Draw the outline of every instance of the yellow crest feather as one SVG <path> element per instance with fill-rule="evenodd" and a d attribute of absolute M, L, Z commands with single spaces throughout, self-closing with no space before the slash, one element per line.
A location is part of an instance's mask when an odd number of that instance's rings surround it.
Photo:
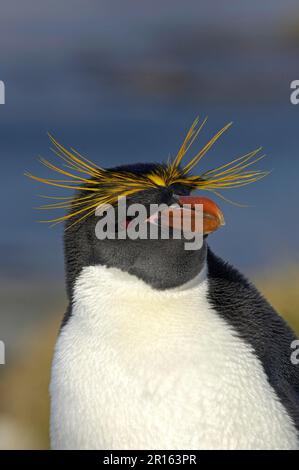
<path fill-rule="evenodd" d="M 266 156 L 264 155 L 257 156 L 261 148 L 254 150 L 223 165 L 196 176 L 190 174 L 191 170 L 196 166 L 221 135 L 230 127 L 232 123 L 226 125 L 216 133 L 202 149 L 183 167 L 181 163 L 207 121 L 206 117 L 200 125 L 197 117 L 188 132 L 175 158 L 164 165 L 157 165 L 154 171 L 145 175 L 140 175 L 127 171 L 116 171 L 103 169 L 81 155 L 73 149 L 68 150 L 55 140 L 53 136 L 48 134 L 53 146 L 52 150 L 64 163 L 64 167 L 68 169 L 61 168 L 42 158 L 39 160 L 43 165 L 64 177 L 63 179 L 54 179 L 42 178 L 25 172 L 25 175 L 39 182 L 52 186 L 85 191 L 89 195 L 61 198 L 53 197 L 57 202 L 41 206 L 39 209 L 72 209 L 66 215 L 44 222 L 52 222 L 57 223 L 77 216 L 75 224 L 93 214 L 98 205 L 107 204 L 114 204 L 119 197 L 128 196 L 143 190 L 180 183 L 189 186 L 192 191 L 196 189 L 212 191 L 218 196 L 228 200 L 217 192 L 220 190 L 240 187 L 254 182 L 266 176 L 269 172 L 260 170 L 252 170 L 248 168 Z"/>

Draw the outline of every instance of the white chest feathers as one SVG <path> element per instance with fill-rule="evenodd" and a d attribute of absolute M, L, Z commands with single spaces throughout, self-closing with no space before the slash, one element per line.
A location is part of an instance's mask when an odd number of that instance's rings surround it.
<path fill-rule="evenodd" d="M 120 271 L 99 266 L 84 268 L 76 284 L 71 318 L 61 332 L 56 347 L 51 380 L 51 433 L 52 447 L 58 449 L 291 449 L 297 446 L 297 433 L 290 418 L 269 384 L 261 364 L 251 349 L 213 309 L 207 299 L 207 281 L 202 274 L 192 285 L 166 291 L 156 291 L 138 279 Z"/>

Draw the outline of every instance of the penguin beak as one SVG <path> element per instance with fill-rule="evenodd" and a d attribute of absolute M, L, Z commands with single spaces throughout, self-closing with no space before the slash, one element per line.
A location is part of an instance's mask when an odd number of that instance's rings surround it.
<path fill-rule="evenodd" d="M 170 207 L 168 209 L 161 212 L 161 217 L 159 220 L 159 225 L 167 225 L 174 229 L 181 230 L 183 225 L 183 219 L 186 218 L 189 222 L 192 233 L 203 233 L 203 235 L 207 235 L 215 231 L 221 226 L 225 225 L 224 217 L 222 212 L 218 206 L 213 201 L 206 197 L 188 196 L 180 196 L 176 198 L 177 204 L 183 207 Z M 152 223 L 158 223 L 157 214 L 154 215 L 147 220 Z M 198 212 L 202 212 L 202 226 L 198 224 Z"/>
<path fill-rule="evenodd" d="M 193 196 L 180 196 L 178 199 L 178 203 L 182 206 L 187 205 L 191 206 L 191 217 L 192 229 L 195 224 L 196 210 L 198 210 L 195 205 L 201 205 L 203 214 L 203 234 L 206 235 L 211 233 L 215 231 L 220 227 L 225 225 L 224 215 L 220 209 L 217 204 L 210 199 L 205 197 Z M 182 208 L 182 212 L 189 210 Z"/>

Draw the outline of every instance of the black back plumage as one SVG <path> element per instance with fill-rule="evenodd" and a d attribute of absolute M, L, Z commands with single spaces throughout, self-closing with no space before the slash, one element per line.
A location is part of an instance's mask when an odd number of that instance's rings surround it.
<path fill-rule="evenodd" d="M 233 327 L 237 334 L 245 340 L 253 349 L 256 355 L 260 360 L 270 384 L 293 420 L 299 432 L 299 365 L 292 364 L 290 356 L 292 352 L 291 344 L 296 337 L 293 331 L 251 283 L 233 267 L 224 262 L 209 249 L 207 254 L 208 270 L 209 300 L 220 316 Z"/>

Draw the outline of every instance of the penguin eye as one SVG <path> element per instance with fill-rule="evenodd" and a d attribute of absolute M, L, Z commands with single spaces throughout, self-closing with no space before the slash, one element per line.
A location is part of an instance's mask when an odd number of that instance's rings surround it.
<path fill-rule="evenodd" d="M 126 219 L 124 219 L 121 223 L 120 228 L 123 229 L 127 229 L 130 224 L 135 217 L 131 216 L 127 216 Z"/>

